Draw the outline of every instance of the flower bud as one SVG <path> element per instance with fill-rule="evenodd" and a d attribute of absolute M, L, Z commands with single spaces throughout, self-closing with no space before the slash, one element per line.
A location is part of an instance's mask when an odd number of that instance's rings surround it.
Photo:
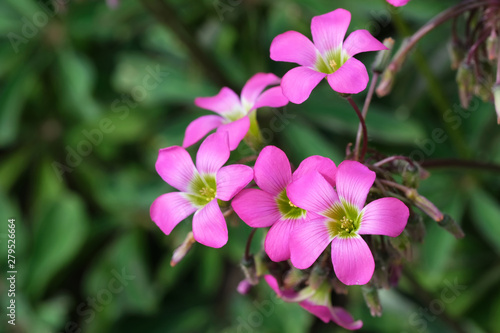
<path fill-rule="evenodd" d="M 283 280 L 283 284 L 285 289 L 293 289 L 298 285 L 302 283 L 307 279 L 307 275 L 304 270 L 300 270 L 294 267 L 292 267 L 286 274 Z"/>
<path fill-rule="evenodd" d="M 396 73 L 398 72 L 406 58 L 407 52 L 405 49 L 409 42 L 409 39 L 405 39 L 400 47 L 399 51 L 393 58 L 392 62 L 387 66 L 382 74 L 381 80 L 376 89 L 376 92 L 379 97 L 382 97 L 388 95 L 392 89 Z"/>
<path fill-rule="evenodd" d="M 419 195 L 415 189 L 408 189 L 405 194 L 408 199 L 412 200 L 413 204 L 416 206 L 433 219 L 437 222 L 442 221 L 444 217 L 442 212 L 431 202 L 423 196 Z"/>
<path fill-rule="evenodd" d="M 186 237 L 182 244 L 177 248 L 174 251 L 170 264 L 173 267 L 183 259 L 185 255 L 189 252 L 192 247 L 194 243 L 196 243 L 192 232 L 189 232 Z"/>
<path fill-rule="evenodd" d="M 380 317 L 382 314 L 382 306 L 380 302 L 379 294 L 378 293 L 378 289 L 373 286 L 365 285 L 362 289 L 362 293 L 366 304 L 370 310 L 372 317 Z"/>
<path fill-rule="evenodd" d="M 470 103 L 474 89 L 475 84 L 475 80 L 474 73 L 472 67 L 464 62 L 462 62 L 458 69 L 456 79 L 458 85 L 459 91 L 459 95 L 462 107 L 465 109 L 467 109 Z"/>
<path fill-rule="evenodd" d="M 394 40 L 391 38 L 386 38 L 383 42 L 384 46 L 386 46 L 388 50 L 384 50 L 378 51 L 378 52 L 375 59 L 373 64 L 372 65 L 372 71 L 375 73 L 382 73 L 388 65 L 390 61 L 391 51 L 394 45 Z"/>
<path fill-rule="evenodd" d="M 321 284 L 326 280 L 327 274 L 326 270 L 322 267 L 321 268 L 321 263 L 316 263 L 313 267 L 308 282 L 309 286 L 314 289 L 318 289 Z"/>
<path fill-rule="evenodd" d="M 493 86 L 492 90 L 494 98 L 495 107 L 497 115 L 497 122 L 500 126 L 500 83 L 499 85 L 498 83 Z"/>
<path fill-rule="evenodd" d="M 448 48 L 451 60 L 451 68 L 454 70 L 458 69 L 461 63 L 465 57 L 466 52 L 460 42 L 452 40 Z"/>
<path fill-rule="evenodd" d="M 251 255 L 247 258 L 243 258 L 240 265 L 245 275 L 247 281 L 252 285 L 257 285 L 259 281 L 255 264 L 254 256 L 252 255 Z"/>
<path fill-rule="evenodd" d="M 497 54 L 499 51 L 499 38 L 497 34 L 495 29 L 493 29 L 492 32 L 487 39 L 486 44 L 486 51 L 487 49 L 488 59 L 491 61 L 497 59 Z"/>
<path fill-rule="evenodd" d="M 240 282 L 237 287 L 237 291 L 242 295 L 246 295 L 250 290 L 252 286 L 245 278 L 244 280 L 240 281 Z"/>
<path fill-rule="evenodd" d="M 465 235 L 463 231 L 460 226 L 456 223 L 457 222 L 448 215 L 446 213 L 443 220 L 439 222 L 438 221 L 438 225 L 446 230 L 450 233 L 456 238 L 459 239 L 464 237 Z"/>
<path fill-rule="evenodd" d="M 397 252 L 399 254 L 409 261 L 412 260 L 412 249 L 409 237 L 407 232 L 403 231 L 398 237 L 391 237 L 389 238 L 389 242 L 391 245 Z"/>
<path fill-rule="evenodd" d="M 413 240 L 417 242 L 422 242 L 426 232 L 425 225 L 424 225 L 422 216 L 413 212 L 411 212 L 407 225 L 405 229 L 408 233 L 409 237 Z"/>

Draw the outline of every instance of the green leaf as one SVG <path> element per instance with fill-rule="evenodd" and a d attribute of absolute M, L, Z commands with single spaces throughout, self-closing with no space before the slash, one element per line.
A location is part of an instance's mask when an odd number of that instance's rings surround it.
<path fill-rule="evenodd" d="M 40 216 L 36 224 L 32 255 L 30 259 L 30 277 L 27 289 L 29 293 L 35 296 L 40 296 L 49 282 L 60 270 L 65 265 L 73 259 L 80 249 L 86 239 L 87 231 L 87 224 L 85 208 L 80 198 L 72 193 L 67 193 L 56 200 L 51 202 L 45 209 L 45 213 Z"/>
<path fill-rule="evenodd" d="M 471 197 L 471 204 L 473 221 L 477 229 L 495 250 L 500 255 L 500 210 L 499 203 L 486 192 L 478 188 L 474 192 Z"/>

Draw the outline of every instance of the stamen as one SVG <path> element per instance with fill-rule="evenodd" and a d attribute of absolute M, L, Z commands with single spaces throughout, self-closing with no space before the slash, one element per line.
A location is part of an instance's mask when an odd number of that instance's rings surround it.
<path fill-rule="evenodd" d="M 290 200 L 288 202 L 291 207 L 297 208 L 296 204 L 295 206 Z"/>
<path fill-rule="evenodd" d="M 341 219 L 341 229 L 346 230 L 344 231 L 349 232 L 353 230 L 354 228 L 353 221 L 349 219 L 345 216 Z"/>
<path fill-rule="evenodd" d="M 202 196 L 204 197 L 207 202 L 208 202 L 214 199 L 216 194 L 215 190 L 209 187 L 205 187 L 200 190 L 199 191 L 201 195 Z"/>
<path fill-rule="evenodd" d="M 335 70 L 337 69 L 337 64 L 335 60 L 333 59 L 332 58 L 329 62 L 330 67 Z"/>

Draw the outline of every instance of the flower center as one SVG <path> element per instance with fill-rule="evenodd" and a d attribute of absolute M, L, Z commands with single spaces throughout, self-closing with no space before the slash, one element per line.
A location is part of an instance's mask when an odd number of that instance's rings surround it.
<path fill-rule="evenodd" d="M 300 208 L 293 204 L 287 196 L 286 194 L 286 190 L 283 190 L 275 199 L 278 206 L 278 208 L 283 218 L 294 219 L 302 218 L 306 215 L 306 211 Z"/>
<path fill-rule="evenodd" d="M 349 233 L 355 229 L 354 222 L 353 220 L 349 219 L 345 216 L 340 220 L 340 228 L 345 231 Z"/>
<path fill-rule="evenodd" d="M 216 195 L 216 188 L 217 188 L 215 176 L 206 174 L 196 174 L 191 182 L 188 197 L 192 204 L 198 207 L 203 207 L 211 201 L 215 199 Z"/>
<path fill-rule="evenodd" d="M 209 202 L 215 198 L 216 194 L 216 190 L 210 187 L 203 187 L 203 188 L 199 190 L 200 196 L 204 197 L 207 202 Z"/>
<path fill-rule="evenodd" d="M 341 48 L 337 48 L 337 49 L 329 51 L 322 55 L 318 54 L 317 59 L 315 66 L 315 69 L 320 72 L 327 74 L 331 74 L 338 70 L 349 58 L 346 54 L 343 53 Z"/>

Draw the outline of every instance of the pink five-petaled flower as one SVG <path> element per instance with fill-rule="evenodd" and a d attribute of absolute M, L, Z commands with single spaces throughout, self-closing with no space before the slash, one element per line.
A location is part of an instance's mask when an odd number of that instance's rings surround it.
<path fill-rule="evenodd" d="M 406 5 L 410 0 L 387 0 L 388 3 L 396 7 L 398 7 Z"/>
<path fill-rule="evenodd" d="M 340 93 L 351 94 L 359 93 L 366 88 L 369 78 L 366 68 L 361 62 L 352 56 L 362 52 L 383 50 L 387 49 L 382 43 L 377 40 L 366 30 L 357 30 L 351 33 L 344 42 L 344 37 L 350 22 L 351 16 L 350 12 L 344 9 L 338 9 L 329 13 L 313 17 L 311 24 L 311 30 L 314 44 L 305 36 L 295 31 L 289 31 L 275 37 L 270 48 L 270 56 L 272 60 L 296 63 L 300 66 L 288 71 L 282 79 L 281 85 L 285 96 L 293 103 L 300 104 L 306 100 L 316 85 L 325 77 L 333 90 Z"/>
<path fill-rule="evenodd" d="M 321 284 L 318 289 L 314 289 L 309 286 L 298 292 L 292 289 L 280 289 L 277 280 L 271 275 L 265 275 L 264 278 L 270 287 L 275 291 L 278 296 L 286 302 L 296 302 L 306 310 L 316 316 L 324 322 L 327 323 L 331 321 L 348 330 L 356 330 L 361 328 L 363 324 L 360 320 L 354 321 L 353 317 L 344 309 L 340 307 L 332 306 L 330 296 L 331 292 L 331 288 L 326 281 Z"/>
<path fill-rule="evenodd" d="M 235 164 L 223 167 L 230 155 L 227 132 L 213 134 L 207 137 L 198 150 L 196 158 L 196 167 L 187 151 L 181 147 L 177 146 L 161 149 L 156 164 L 156 170 L 163 180 L 181 192 L 174 192 L 163 194 L 154 201 L 150 209 L 150 214 L 152 219 L 167 236 L 179 222 L 194 213 L 192 226 L 194 240 L 209 247 L 219 248 L 226 244 L 228 237 L 228 232 L 225 220 L 218 204 L 218 200 L 229 201 L 254 178 L 252 170 L 249 166 Z"/>
<path fill-rule="evenodd" d="M 280 83 L 280 78 L 273 74 L 261 73 L 257 73 L 247 81 L 242 90 L 241 98 L 232 90 L 226 87 L 222 88 L 218 94 L 212 97 L 200 97 L 195 99 L 195 103 L 198 107 L 213 111 L 219 115 L 207 115 L 196 119 L 188 125 L 183 143 L 183 147 L 187 147 L 197 142 L 211 131 L 217 128 L 217 132 L 226 131 L 229 133 L 230 150 L 235 150 L 248 131 L 250 126 L 249 114 L 256 109 L 263 107 L 281 107 L 289 103 L 287 98 L 283 95 L 281 87 L 277 86 L 264 91 L 265 88 L 270 85 L 276 85 Z"/>
<path fill-rule="evenodd" d="M 334 270 L 339 280 L 347 285 L 360 284 L 366 284 L 372 277 L 375 265 L 373 256 L 367 244 L 360 235 L 384 235 L 395 237 L 401 234 L 405 227 L 409 216 L 409 210 L 405 204 L 396 198 L 383 198 L 375 200 L 364 206 L 368 193 L 376 177 L 375 173 L 359 162 L 351 161 L 344 161 L 338 166 L 335 180 L 336 184 L 336 190 L 317 172 L 310 173 L 293 182 L 287 189 L 288 196 L 295 205 L 322 216 L 297 227 L 292 234 L 290 242 L 291 261 L 294 266 L 300 269 L 304 269 L 311 266 L 331 242 L 331 256 Z"/>
<path fill-rule="evenodd" d="M 306 211 L 293 205 L 286 195 L 286 187 L 294 180 L 309 172 L 317 171 L 325 175 L 333 183 L 336 170 L 336 166 L 330 159 L 319 156 L 312 156 L 304 160 L 292 175 L 290 164 L 286 154 L 276 146 L 267 146 L 262 150 L 257 159 L 254 168 L 254 180 L 261 189 L 246 189 L 240 192 L 232 202 L 233 209 L 242 220 L 250 226 L 256 228 L 268 227 L 272 226 L 266 237 L 264 247 L 270 259 L 277 262 L 289 259 L 290 255 L 289 239 L 292 231 L 296 226 L 307 221 L 308 216 Z"/>

